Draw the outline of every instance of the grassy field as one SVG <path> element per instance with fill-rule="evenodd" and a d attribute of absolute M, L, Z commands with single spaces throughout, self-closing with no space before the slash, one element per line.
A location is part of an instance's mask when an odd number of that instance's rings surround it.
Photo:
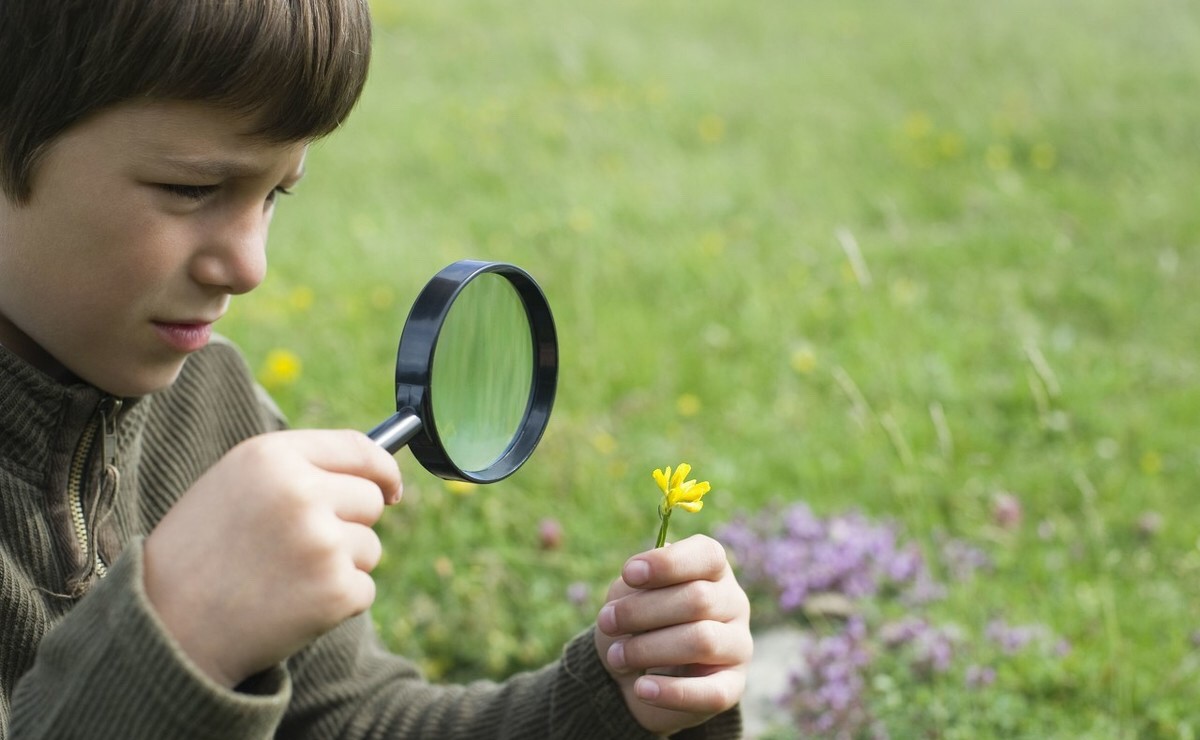
<path fill-rule="evenodd" d="M 650 470 L 685 461 L 714 486 L 703 513 L 674 517 L 672 537 L 705 530 L 774 502 L 805 502 L 822 515 L 854 510 L 895 524 L 928 549 L 942 536 L 974 542 L 993 562 L 984 575 L 955 585 L 931 613 L 974 634 L 991 618 L 1045 625 L 1071 644 L 1066 657 L 1011 663 L 986 691 L 903 675 L 891 692 L 922 708 L 905 717 L 878 702 L 873 715 L 897 737 L 1193 737 L 1200 733 L 1200 436 L 1200 207 L 1200 8 L 1180 0 L 733 2 L 580 2 L 457 0 L 424 4 L 379 0 L 373 73 L 361 104 L 344 129 L 312 149 L 306 180 L 277 213 L 268 283 L 238 303 L 226 324 L 296 425 L 371 427 L 390 412 L 396 338 L 413 297 L 436 270 L 461 257 L 517 262 L 538 277 L 555 311 L 562 351 L 560 394 L 543 446 L 516 476 L 489 488 L 446 486 L 402 453 L 407 499 L 379 527 L 388 544 L 375 616 L 390 645 L 420 660 L 434 678 L 496 677 L 552 659 L 565 639 L 588 624 L 625 557 L 653 544 L 657 491 Z"/>

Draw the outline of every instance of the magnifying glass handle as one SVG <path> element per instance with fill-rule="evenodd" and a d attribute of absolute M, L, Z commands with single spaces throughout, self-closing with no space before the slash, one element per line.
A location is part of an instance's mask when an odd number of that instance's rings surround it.
<path fill-rule="evenodd" d="M 408 443 L 422 428 L 422 423 L 415 413 L 406 409 L 393 415 L 377 426 L 368 433 L 368 437 L 392 454 L 396 453 Z"/>

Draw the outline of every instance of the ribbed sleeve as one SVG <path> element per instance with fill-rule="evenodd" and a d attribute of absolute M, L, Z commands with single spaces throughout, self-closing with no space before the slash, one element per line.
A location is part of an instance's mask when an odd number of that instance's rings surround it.
<path fill-rule="evenodd" d="M 292 740 L 365 740 L 369 738 L 436 738 L 440 740 L 515 740 L 529 738 L 552 740 L 640 740 L 658 737 L 638 726 L 627 709 L 616 683 L 610 678 L 597 656 L 591 629 L 570 640 L 559 660 L 540 670 L 516 675 L 501 683 L 481 681 L 465 685 L 434 685 L 423 680 L 408 661 L 385 652 L 378 644 L 368 620 L 362 617 L 346 622 L 288 662 L 295 688 L 293 700 L 277 737 Z M 740 712 L 736 708 L 703 725 L 674 736 L 683 740 L 730 740 L 741 736 Z"/>
<path fill-rule="evenodd" d="M 292 740 L 394 738 L 484 739 L 507 740 L 538 738 L 569 740 L 647 739 L 656 737 L 638 726 L 626 710 L 617 687 L 601 666 L 589 630 L 569 642 L 560 661 L 538 671 L 516 675 L 501 683 L 481 681 L 465 685 L 435 685 L 422 680 L 409 662 L 385 652 L 377 643 L 366 618 L 349 621 L 288 662 L 295 682 L 295 696 L 278 736 Z"/>
<path fill-rule="evenodd" d="M 195 668 L 167 634 L 153 612 L 142 587 L 142 541 L 132 541 L 102 583 L 95 587 L 42 642 L 34 668 L 22 678 L 13 696 L 9 740 L 47 739 L 130 740 L 136 738 L 171 738 L 175 740 L 245 740 L 270 738 L 290 699 L 290 681 L 281 667 L 256 678 L 252 693 L 230 691 L 214 683 Z"/>

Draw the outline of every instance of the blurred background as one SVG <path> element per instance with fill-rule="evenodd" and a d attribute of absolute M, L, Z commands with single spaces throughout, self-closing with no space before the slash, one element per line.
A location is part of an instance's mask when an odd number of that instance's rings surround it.
<path fill-rule="evenodd" d="M 1005 737 L 1190 738 L 1200 734 L 1200 435 L 1200 207 L 1200 7 L 1180 0 L 734 2 L 372 0 L 377 37 L 368 89 L 346 126 L 311 149 L 305 180 L 277 211 L 267 284 L 238 302 L 224 325 L 296 426 L 370 428 L 392 412 L 395 346 L 411 301 L 436 270 L 459 258 L 513 261 L 537 277 L 554 308 L 562 349 L 559 398 L 541 448 L 515 476 L 489 488 L 443 483 L 401 452 L 407 496 L 379 525 L 387 547 L 374 616 L 384 639 L 439 681 L 502 676 L 553 660 L 567 638 L 590 625 L 624 559 L 654 544 L 659 494 L 650 471 L 684 461 L 713 486 L 702 512 L 672 517 L 672 540 L 702 531 L 725 541 L 754 600 L 756 631 L 792 635 L 778 703 L 755 711 L 753 734 L 768 737 Z"/>

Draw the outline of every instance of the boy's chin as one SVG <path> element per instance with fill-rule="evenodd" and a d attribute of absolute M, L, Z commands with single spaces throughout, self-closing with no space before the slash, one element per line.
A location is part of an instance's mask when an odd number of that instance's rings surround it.
<path fill-rule="evenodd" d="M 116 372 L 97 373 L 91 377 L 83 377 L 85 381 L 111 395 L 120 398 L 135 398 L 151 395 L 167 389 L 178 379 L 186 358 L 172 365 L 147 368 L 120 369 Z"/>

